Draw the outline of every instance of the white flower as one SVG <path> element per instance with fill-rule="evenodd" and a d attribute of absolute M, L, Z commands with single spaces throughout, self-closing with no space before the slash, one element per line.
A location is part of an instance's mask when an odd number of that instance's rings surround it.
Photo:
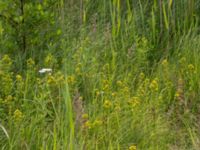
<path fill-rule="evenodd" d="M 39 69 L 39 73 L 43 74 L 44 73 L 51 73 L 52 71 L 52 69 L 50 68 L 44 68 L 40 70 Z"/>

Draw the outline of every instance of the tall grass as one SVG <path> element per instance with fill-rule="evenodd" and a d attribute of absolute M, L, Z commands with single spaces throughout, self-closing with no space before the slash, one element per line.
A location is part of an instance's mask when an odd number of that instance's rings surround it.
<path fill-rule="evenodd" d="M 27 51 L 26 57 L 20 58 L 22 53 L 19 48 L 13 54 L 5 44 L 4 40 L 0 43 L 0 47 L 7 49 L 0 52 L 0 149 L 50 149 L 57 150 L 62 149 L 77 150 L 81 149 L 96 150 L 112 149 L 149 150 L 183 150 L 198 149 L 200 145 L 199 124 L 199 88 L 200 63 L 199 56 L 200 52 L 199 45 L 200 38 L 198 34 L 199 16 L 199 2 L 192 0 L 188 1 L 184 0 L 104 0 L 100 1 L 92 0 L 59 0 L 49 8 L 54 14 L 54 19 L 52 25 L 50 20 L 38 27 L 41 34 L 30 35 L 26 37 L 39 45 L 30 42 L 26 47 Z M 42 68 L 51 68 L 53 72 L 41 74 L 37 72 Z M 3 33 L 3 37 L 10 41 L 13 33 Z M 41 6 L 36 3 L 34 3 L 41 12 Z"/>

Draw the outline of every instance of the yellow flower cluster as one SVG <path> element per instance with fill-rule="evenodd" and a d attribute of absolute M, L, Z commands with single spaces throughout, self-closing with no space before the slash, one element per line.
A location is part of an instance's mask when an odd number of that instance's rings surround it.
<path fill-rule="evenodd" d="M 120 79 L 119 81 L 118 79 L 117 84 L 119 87 L 123 86 L 123 83 Z"/>
<path fill-rule="evenodd" d="M 132 107 L 133 107 L 137 106 L 140 102 L 140 101 L 139 97 L 132 97 L 128 102 L 128 104 Z"/>
<path fill-rule="evenodd" d="M 57 63 L 57 61 L 52 54 L 49 53 L 45 58 L 44 63 L 46 67 L 51 67 Z"/>
<path fill-rule="evenodd" d="M 142 85 L 140 85 L 138 89 L 138 93 L 137 91 L 138 96 L 142 96 L 141 97 L 145 96 L 145 87 Z"/>
<path fill-rule="evenodd" d="M 155 79 L 151 81 L 149 88 L 153 91 L 158 91 L 158 83 L 156 79 Z"/>
<path fill-rule="evenodd" d="M 112 97 L 116 97 L 117 93 L 116 92 L 112 92 L 111 95 Z"/>
<path fill-rule="evenodd" d="M 57 83 L 63 83 L 65 80 L 66 82 L 65 77 L 63 73 L 59 71 L 59 73 L 58 71 L 55 75 L 55 78 Z"/>
<path fill-rule="evenodd" d="M 125 93 L 123 94 L 129 95 L 130 93 L 130 88 L 127 86 L 126 86 L 121 90 Z"/>
<path fill-rule="evenodd" d="M 20 75 L 16 75 L 16 79 L 19 83 L 20 82 L 22 81 L 22 76 Z"/>
<path fill-rule="evenodd" d="M 186 59 L 187 58 L 184 57 L 180 58 L 179 62 L 182 66 L 183 65 L 186 63 Z"/>
<path fill-rule="evenodd" d="M 86 113 L 82 115 L 82 119 L 88 119 L 89 117 L 90 116 Z"/>
<path fill-rule="evenodd" d="M 95 91 L 96 98 L 97 97 L 102 93 L 97 89 Z"/>
<path fill-rule="evenodd" d="M 180 92 L 178 91 L 176 91 L 175 96 L 176 99 L 179 99 L 180 95 Z"/>
<path fill-rule="evenodd" d="M 99 119 L 96 119 L 93 123 L 93 127 L 100 126 L 104 123 Z"/>
<path fill-rule="evenodd" d="M 142 71 L 139 76 L 139 79 L 142 80 L 145 78 L 145 75 Z"/>
<path fill-rule="evenodd" d="M 75 76 L 73 75 L 71 75 L 67 77 L 67 81 L 68 83 L 73 84 L 75 83 Z"/>
<path fill-rule="evenodd" d="M 89 121 L 89 120 L 84 123 L 82 127 L 85 129 L 90 129 L 98 127 L 102 125 L 104 123 L 99 119 L 95 119 L 93 122 Z"/>
<path fill-rule="evenodd" d="M 16 121 L 20 121 L 23 117 L 23 113 L 18 109 L 16 109 L 13 115 L 13 117 L 15 120 Z"/>
<path fill-rule="evenodd" d="M 90 121 L 86 121 L 83 126 L 83 128 L 87 129 L 91 129 L 92 127 L 92 123 Z"/>
<path fill-rule="evenodd" d="M 189 72 L 192 73 L 196 73 L 196 70 L 193 64 L 189 64 L 188 67 Z"/>
<path fill-rule="evenodd" d="M 52 85 L 55 84 L 62 84 L 66 82 L 66 80 L 64 74 L 61 72 L 57 72 L 56 74 L 52 75 L 53 74 L 48 74 L 47 78 L 46 76 L 46 81 L 47 83 Z"/>
<path fill-rule="evenodd" d="M 13 98 L 13 96 L 9 95 L 8 95 L 3 102 L 4 104 L 8 104 L 12 102 Z"/>
<path fill-rule="evenodd" d="M 0 85 L 1 85 L 0 91 L 2 91 L 5 95 L 9 95 L 11 93 L 12 89 L 11 87 L 12 87 L 14 83 L 13 80 L 13 76 L 12 78 L 13 74 L 11 73 L 4 73 L 0 78 L 0 83 L 1 81 Z"/>
<path fill-rule="evenodd" d="M 30 57 L 27 61 L 27 67 L 30 69 L 34 67 L 35 63 L 35 61 L 31 58 Z"/>
<path fill-rule="evenodd" d="M 136 150 L 138 148 L 134 145 L 133 145 L 129 147 L 129 150 Z"/>
<path fill-rule="evenodd" d="M 56 82 L 55 78 L 53 77 L 55 76 L 49 75 L 47 78 L 47 83 L 50 84 L 55 84 Z"/>
<path fill-rule="evenodd" d="M 11 59 L 8 55 L 4 55 L 1 61 L 1 63 L 4 65 L 2 66 L 8 69 L 10 68 L 12 64 L 12 60 Z"/>
<path fill-rule="evenodd" d="M 105 100 L 105 101 L 103 105 L 104 108 L 108 109 L 112 107 L 112 102 L 109 100 Z"/>

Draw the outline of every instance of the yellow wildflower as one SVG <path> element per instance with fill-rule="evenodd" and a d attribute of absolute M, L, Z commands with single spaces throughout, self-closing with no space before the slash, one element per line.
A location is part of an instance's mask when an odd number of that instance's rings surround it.
<path fill-rule="evenodd" d="M 175 98 L 178 99 L 180 96 L 180 92 L 178 90 L 175 94 Z"/>
<path fill-rule="evenodd" d="M 91 129 L 92 125 L 90 121 L 86 121 L 83 126 L 83 128 Z"/>
<path fill-rule="evenodd" d="M 40 78 L 36 78 L 37 83 L 38 85 L 42 84 L 42 82 Z"/>
<path fill-rule="evenodd" d="M 34 66 L 35 64 L 34 60 L 31 58 L 30 57 L 27 61 L 27 66 L 30 68 Z"/>
<path fill-rule="evenodd" d="M 14 98 L 10 95 L 9 95 L 5 98 L 4 102 L 5 104 L 9 104 L 13 99 Z"/>
<path fill-rule="evenodd" d="M 14 98 L 10 95 L 9 96 L 8 95 L 6 99 L 9 101 L 10 101 Z"/>
<path fill-rule="evenodd" d="M 145 77 L 145 75 L 142 71 L 139 76 L 139 77 L 142 81 Z"/>
<path fill-rule="evenodd" d="M 101 120 L 97 119 L 93 122 L 93 126 L 96 127 L 94 126 L 99 126 L 103 124 L 103 122 Z"/>
<path fill-rule="evenodd" d="M 23 117 L 23 113 L 18 109 L 16 109 L 14 113 L 13 117 L 16 121 L 20 121 Z"/>
<path fill-rule="evenodd" d="M 49 75 L 47 79 L 47 83 L 50 84 L 54 84 L 56 82 L 54 77 L 51 75 Z"/>
<path fill-rule="evenodd" d="M 65 80 L 66 82 L 65 77 L 62 72 L 61 73 L 60 71 L 56 73 L 55 78 L 57 83 L 63 83 Z"/>
<path fill-rule="evenodd" d="M 83 66 L 81 65 L 83 64 L 79 63 L 78 62 L 77 67 L 81 68 Z"/>
<path fill-rule="evenodd" d="M 107 85 L 104 85 L 103 90 L 107 90 L 109 88 L 109 84 L 105 84 Z"/>
<path fill-rule="evenodd" d="M 186 63 L 186 59 L 187 58 L 183 57 L 179 60 L 179 63 L 183 65 L 184 64 Z"/>
<path fill-rule="evenodd" d="M 70 75 L 72 76 L 68 76 L 67 79 L 68 83 L 74 84 L 73 83 L 75 82 L 75 78 L 74 75 Z"/>
<path fill-rule="evenodd" d="M 133 145 L 129 147 L 129 150 L 136 150 L 136 146 L 134 145 Z"/>
<path fill-rule="evenodd" d="M 100 91 L 96 90 L 96 92 L 95 93 L 97 97 L 100 95 Z"/>
<path fill-rule="evenodd" d="M 12 88 L 11 88 L 13 85 L 12 73 L 8 73 L 4 74 L 1 78 L 1 91 L 6 95 L 10 94 L 12 90 Z"/>
<path fill-rule="evenodd" d="M 105 109 L 106 107 L 107 109 L 111 107 L 112 105 L 111 101 L 107 100 L 106 100 L 103 105 Z"/>
<path fill-rule="evenodd" d="M 124 87 L 123 91 L 125 92 L 123 93 L 129 93 L 130 91 L 129 87 L 125 86 L 127 87 Z"/>
<path fill-rule="evenodd" d="M 113 98 L 114 97 L 117 95 L 116 92 L 114 92 L 111 94 Z"/>
<path fill-rule="evenodd" d="M 16 79 L 19 83 L 20 82 L 22 81 L 22 76 L 20 75 L 16 75 Z"/>
<path fill-rule="evenodd" d="M 53 66 L 51 65 L 56 64 L 56 60 L 53 55 L 49 53 L 46 57 L 44 61 L 44 64 L 49 67 L 49 66 Z"/>
<path fill-rule="evenodd" d="M 79 76 L 81 74 L 81 70 L 80 67 L 76 67 L 75 71 Z"/>
<path fill-rule="evenodd" d="M 109 84 L 109 81 L 107 80 L 103 80 L 103 84 L 106 84 L 104 85 Z"/>
<path fill-rule="evenodd" d="M 132 97 L 128 102 L 128 104 L 132 106 L 133 107 L 134 107 L 139 104 L 140 100 L 138 97 Z"/>
<path fill-rule="evenodd" d="M 35 63 L 33 59 L 31 58 L 30 57 L 27 61 L 27 65 L 35 65 Z"/>
<path fill-rule="evenodd" d="M 4 65 L 6 64 L 8 66 L 12 65 L 12 61 L 10 57 L 8 55 L 4 55 L 2 59 L 3 60 L 1 60 Z"/>
<path fill-rule="evenodd" d="M 153 79 L 155 80 L 152 80 L 151 84 L 150 82 L 150 86 L 149 86 L 152 91 L 158 91 L 158 84 L 157 80 Z"/>
<path fill-rule="evenodd" d="M 82 119 L 88 119 L 89 117 L 90 116 L 86 113 L 82 115 Z"/>
<path fill-rule="evenodd" d="M 196 73 L 195 68 L 193 64 L 189 64 L 188 66 L 188 70 L 191 72 L 195 73 L 195 71 Z"/>
<path fill-rule="evenodd" d="M 142 85 L 140 85 L 138 89 L 138 95 L 140 96 L 144 96 L 145 94 L 145 87 Z"/>
<path fill-rule="evenodd" d="M 82 101 L 83 101 L 83 97 L 81 96 L 79 96 L 79 100 Z"/>
<path fill-rule="evenodd" d="M 123 85 L 122 81 L 118 80 L 117 83 L 118 86 L 122 86 Z"/>

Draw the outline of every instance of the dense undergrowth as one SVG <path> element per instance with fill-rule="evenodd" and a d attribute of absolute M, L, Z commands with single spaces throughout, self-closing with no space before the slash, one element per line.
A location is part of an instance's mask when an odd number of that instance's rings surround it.
<path fill-rule="evenodd" d="M 108 149 L 151 150 L 198 150 L 200 146 L 200 120 L 199 115 L 200 99 L 200 58 L 199 13 L 200 1 L 170 0 L 156 0 L 152 1 L 140 0 L 105 0 L 100 2 L 96 0 L 66 1 L 47 0 L 34 2 L 27 0 L 17 2 L 10 0 L 5 2 L 0 0 L 0 107 L 0 149 L 12 149 L 16 150 L 26 149 L 57 150 L 61 149 L 78 150 Z M 42 68 L 51 68 L 50 72 L 41 72 Z"/>

